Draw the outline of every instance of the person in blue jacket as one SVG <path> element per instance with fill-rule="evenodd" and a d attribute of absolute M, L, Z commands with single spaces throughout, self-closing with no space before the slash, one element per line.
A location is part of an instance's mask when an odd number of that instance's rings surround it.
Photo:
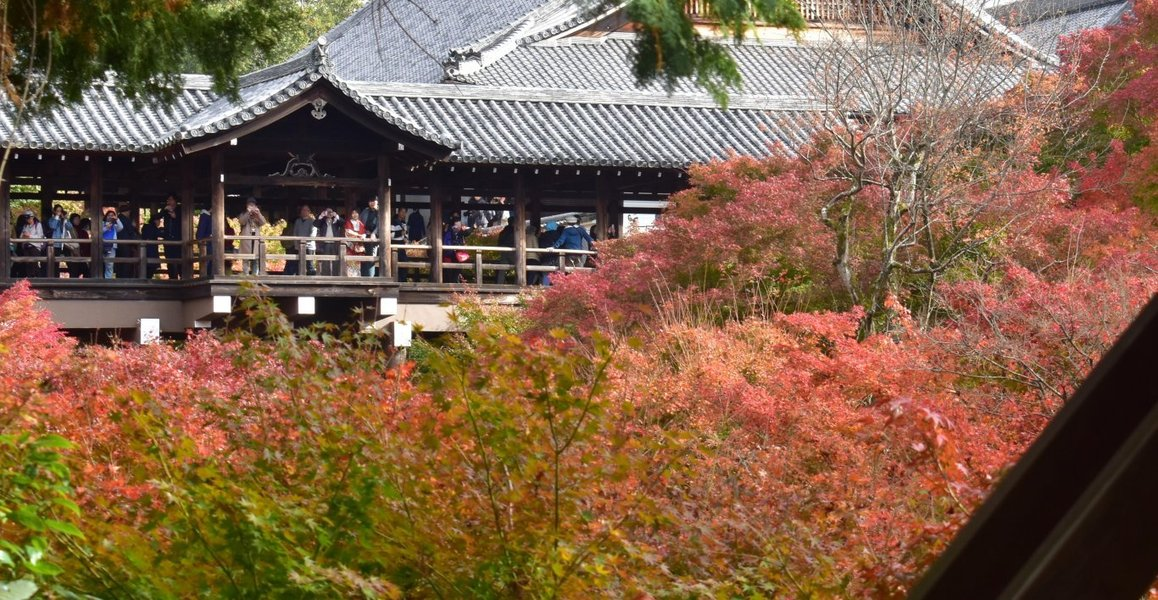
<path fill-rule="evenodd" d="M 554 242 L 553 247 L 557 249 L 570 250 L 583 250 L 590 247 L 594 243 L 594 239 L 590 235 L 579 223 L 577 217 L 572 216 L 567 219 L 567 225 L 562 231 L 558 239 Z M 567 262 L 569 266 L 583 266 L 585 263 L 586 255 L 567 255 Z M 587 247 L 583 246 L 586 241 Z"/>

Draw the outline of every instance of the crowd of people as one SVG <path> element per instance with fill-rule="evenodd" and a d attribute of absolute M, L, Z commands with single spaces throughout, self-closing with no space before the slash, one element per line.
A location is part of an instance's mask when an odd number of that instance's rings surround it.
<path fill-rule="evenodd" d="M 15 277 L 46 277 L 49 272 L 49 257 L 58 262 L 54 274 L 77 278 L 94 277 L 92 259 L 98 246 L 93 241 L 94 224 L 92 219 L 76 213 L 69 213 L 58 203 L 48 219 L 42 222 L 30 209 L 18 216 L 14 225 L 14 235 L 10 250 L 13 256 L 34 259 L 13 261 L 10 276 Z M 134 278 L 140 276 L 138 259 L 142 245 L 118 243 L 118 240 L 150 240 L 168 242 L 143 246 L 148 258 L 160 259 L 162 250 L 169 265 L 166 269 L 169 279 L 181 278 L 180 269 L 174 265 L 183 257 L 180 210 L 175 194 L 166 197 L 165 206 L 143 221 L 127 204 L 106 211 L 98 221 L 105 260 L 101 274 L 105 278 Z M 160 270 L 160 262 L 149 261 L 144 277 L 151 278 Z M 131 262 L 112 259 L 135 259 Z"/>
<path fill-rule="evenodd" d="M 41 259 L 13 261 L 12 277 L 46 277 L 49 249 L 61 272 L 74 279 L 101 275 L 105 278 L 154 278 L 163 269 L 170 280 L 182 277 L 181 262 L 185 253 L 180 207 L 176 194 L 167 195 L 164 206 L 144 221 L 127 203 L 106 211 L 98 223 L 104 260 L 101 274 L 93 274 L 94 260 L 68 260 L 91 258 L 99 245 L 83 241 L 95 238 L 93 220 L 67 211 L 58 203 L 44 223 L 30 210 L 17 217 L 11 252 L 16 256 Z M 283 275 L 370 277 L 379 275 L 381 240 L 388 235 L 392 246 L 409 245 L 428 246 L 432 234 L 440 236 L 443 247 L 467 246 L 467 238 L 473 231 L 498 232 L 498 247 L 515 247 L 516 228 L 501 200 L 493 201 L 494 209 L 485 206 L 486 201 L 471 202 L 484 207 L 451 213 L 438 230 L 431 232 L 421 211 L 398 208 L 386 219 L 380 214 L 378 197 L 371 197 L 362 209 L 347 212 L 325 207 L 316 215 L 309 205 L 298 206 L 297 215 L 280 233 L 288 255 Z M 238 254 L 230 264 L 239 259 L 241 275 L 266 275 L 263 229 L 270 223 L 252 196 L 236 220 L 236 230 L 226 219 L 226 254 Z M 560 222 L 526 225 L 527 265 L 541 265 L 541 254 L 534 249 L 590 250 L 595 240 L 573 215 Z M 426 249 L 393 249 L 399 282 L 415 280 L 429 274 L 429 269 L 416 269 L 413 263 L 429 260 Z M 202 258 L 212 257 L 213 218 L 208 210 L 201 210 L 194 235 Z M 494 283 L 505 284 L 516 263 L 516 252 L 500 251 L 499 264 L 511 265 L 511 269 L 494 269 Z M 446 247 L 442 256 L 444 264 L 472 262 L 472 252 Z M 530 269 L 527 275 L 529 285 L 550 285 L 548 273 Z M 463 281 L 464 269 L 452 267 L 443 269 L 443 282 Z M 586 266 L 587 255 L 567 254 L 567 265 L 574 267 Z M 148 240 L 160 243 L 123 243 L 127 240 Z M 208 275 L 211 261 L 205 260 L 203 274 Z M 143 267 L 139 252 L 146 253 Z"/>

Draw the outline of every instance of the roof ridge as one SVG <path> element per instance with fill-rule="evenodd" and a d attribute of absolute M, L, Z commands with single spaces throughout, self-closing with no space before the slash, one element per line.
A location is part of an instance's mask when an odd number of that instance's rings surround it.
<path fill-rule="evenodd" d="M 526 45 L 545 40 L 603 19 L 626 6 L 627 1 L 611 2 L 603 11 L 598 9 L 604 5 L 597 2 L 588 2 L 589 6 L 584 10 L 580 10 L 574 17 L 545 30 L 525 37 L 519 40 L 519 45 Z"/>
<path fill-rule="evenodd" d="M 307 71 L 317 66 L 318 40 L 309 44 L 297 55 L 280 63 L 246 74 L 239 78 L 240 88 L 248 87 L 283 77 L 297 71 Z"/>
<path fill-rule="evenodd" d="M 543 11 L 545 7 L 550 6 L 554 8 L 571 3 L 575 0 L 543 0 L 539 5 L 500 27 L 464 45 L 450 48 L 448 59 L 457 55 L 467 56 L 479 52 L 488 47 L 493 46 L 495 42 L 509 36 L 526 23 L 532 16 Z"/>
<path fill-rule="evenodd" d="M 451 79 L 470 74 L 498 61 L 527 39 L 536 35 L 536 28 L 546 24 L 550 26 L 544 31 L 551 31 L 557 28 L 560 24 L 550 25 L 555 18 L 566 17 L 562 24 L 589 20 L 592 8 L 602 5 L 596 0 L 544 0 L 539 5 L 504 26 L 481 37 L 466 45 L 450 48 L 444 64 L 444 70 Z"/>

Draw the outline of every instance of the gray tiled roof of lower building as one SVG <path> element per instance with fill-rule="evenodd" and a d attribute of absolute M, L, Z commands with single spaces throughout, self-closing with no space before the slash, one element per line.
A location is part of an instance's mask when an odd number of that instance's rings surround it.
<path fill-rule="evenodd" d="M 0 138 L 14 141 L 16 147 L 32 149 L 142 152 L 154 148 L 158 140 L 168 137 L 183 121 L 213 103 L 215 96 L 206 86 L 186 87 L 171 105 L 135 104 L 120 94 L 110 85 L 98 84 L 86 91 L 79 103 L 58 108 L 49 113 L 30 116 L 24 122 L 19 132 L 13 136 L 13 118 L 7 111 L 0 111 Z"/>
<path fill-rule="evenodd" d="M 620 37 L 608 37 L 596 42 L 580 41 L 560 44 L 540 43 L 520 46 L 496 62 L 473 74 L 462 78 L 466 82 L 482 85 L 601 90 L 639 91 L 633 69 L 633 40 Z M 792 42 L 780 44 L 731 46 L 728 51 L 735 57 L 743 80 L 742 93 L 753 95 L 812 95 L 820 57 L 816 49 Z M 678 83 L 675 91 L 683 93 L 705 93 L 691 82 Z M 658 82 L 642 88 L 649 91 L 659 91 L 663 88 Z"/>
<path fill-rule="evenodd" d="M 366 80 L 414 83 L 435 83 L 444 80 L 443 65 L 451 50 L 494 34 L 551 0 L 477 0 L 469 2 L 454 2 L 446 0 L 372 0 L 325 36 L 330 44 L 330 54 L 336 73 L 345 80 Z"/>
<path fill-rule="evenodd" d="M 780 144 L 784 153 L 805 143 L 820 122 L 817 112 L 786 110 L 732 109 L 649 104 L 536 101 L 501 99 L 408 96 L 376 96 L 377 103 L 426 129 L 435 130 L 459 141 L 460 146 L 448 159 L 455 162 L 485 164 L 566 165 L 681 168 L 693 163 L 725 158 L 731 154 L 768 155 Z"/>
<path fill-rule="evenodd" d="M 1119 23 L 1122 17 L 1129 9 L 1131 2 L 1116 2 L 1065 14 L 1046 17 L 1032 21 L 1018 28 L 1018 35 L 1044 52 L 1056 53 L 1059 41 L 1062 36 L 1068 36 L 1082 31 L 1110 26 Z"/>

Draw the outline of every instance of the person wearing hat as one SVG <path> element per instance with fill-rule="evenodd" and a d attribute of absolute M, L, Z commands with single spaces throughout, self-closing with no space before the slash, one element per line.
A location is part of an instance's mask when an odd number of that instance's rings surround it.
<path fill-rule="evenodd" d="M 262 215 L 254 197 L 249 197 L 246 204 L 246 211 L 239 216 L 240 236 L 260 236 L 261 232 L 260 228 L 267 223 L 266 218 Z M 255 258 L 243 259 L 242 275 L 256 275 L 260 274 L 259 261 Z M 254 239 L 242 239 L 240 243 L 240 254 L 253 254 L 259 248 Z"/>
<path fill-rule="evenodd" d="M 588 249 L 595 241 L 590 235 L 579 223 L 578 218 L 574 216 L 569 216 L 566 221 L 567 225 L 552 246 L 557 249 L 570 250 L 585 250 L 585 242 Z M 567 255 L 567 265 L 575 267 L 585 265 L 586 255 Z"/>

